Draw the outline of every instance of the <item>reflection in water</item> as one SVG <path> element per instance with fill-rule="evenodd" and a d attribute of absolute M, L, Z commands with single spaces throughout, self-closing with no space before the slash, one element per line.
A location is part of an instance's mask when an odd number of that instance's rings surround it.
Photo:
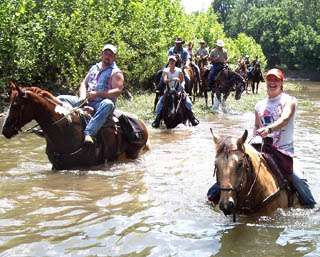
<path fill-rule="evenodd" d="M 195 128 L 182 127 L 172 130 L 154 130 L 150 126 L 152 149 L 138 160 L 116 163 L 110 163 L 84 171 L 68 171 L 53 173 L 46 156 L 44 140 L 33 135 L 22 135 L 9 141 L 0 136 L 0 254 L 10 256 L 200 256 L 304 256 L 320 256 L 320 223 L 318 210 L 294 210 L 280 211 L 272 217 L 262 217 L 256 220 L 241 216 L 235 224 L 230 217 L 225 217 L 217 208 L 213 208 L 206 203 L 206 191 L 213 182 L 214 151 L 210 131 L 210 126 L 218 134 L 232 134 L 240 136 L 246 128 L 250 131 L 253 125 L 253 112 L 239 115 L 223 114 L 208 115 L 208 119 Z M 318 117 L 319 109 L 312 112 L 304 112 L 304 106 L 299 106 L 296 135 L 297 154 L 300 159 L 317 201 L 319 202 L 318 170 L 320 163 L 318 156 L 320 141 Z M 320 102 L 320 88 L 309 86 L 306 91 L 299 93 L 298 99 L 311 99 L 318 107 Z"/>

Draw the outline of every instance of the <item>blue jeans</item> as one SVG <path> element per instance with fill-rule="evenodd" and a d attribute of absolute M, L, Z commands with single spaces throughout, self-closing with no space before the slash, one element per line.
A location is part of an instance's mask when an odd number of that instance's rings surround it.
<path fill-rule="evenodd" d="M 293 171 L 292 179 L 292 183 L 294 188 L 294 190 L 296 190 L 298 194 L 298 197 L 301 203 L 304 207 L 310 208 L 314 208 L 314 207 L 316 203 L 311 192 L 308 183 L 307 185 L 307 180 L 299 176 L 299 175 L 297 172 Z"/>
<path fill-rule="evenodd" d="M 103 99 L 102 101 L 96 102 L 89 102 L 89 106 L 93 107 L 95 109 L 95 113 L 93 117 L 91 118 L 84 131 L 84 134 L 87 135 L 96 136 L 100 128 L 103 126 L 107 119 L 113 112 L 115 108 L 115 105 L 112 100 L 108 99 Z M 78 97 L 77 96 L 67 95 L 62 95 L 57 97 L 62 101 L 67 102 L 73 106 L 74 107 L 75 107 L 79 106 L 81 102 L 80 102 Z"/>
<path fill-rule="evenodd" d="M 294 190 L 296 190 L 298 194 L 298 198 L 303 206 L 307 208 L 314 208 L 316 201 L 315 201 L 307 183 L 306 179 L 305 179 L 301 177 L 300 176 L 298 172 L 293 171 L 292 178 L 292 183 Z M 208 190 L 207 195 L 208 199 L 216 204 L 218 203 L 220 196 L 219 197 L 220 192 L 220 188 L 217 182 Z"/>
<path fill-rule="evenodd" d="M 212 65 L 210 69 L 210 71 L 208 75 L 208 85 L 209 89 L 212 89 L 213 87 L 214 81 L 219 72 L 223 67 L 223 64 L 221 63 L 216 63 L 212 64 Z"/>
<path fill-rule="evenodd" d="M 155 111 L 157 115 L 159 115 L 163 109 L 163 96 L 161 96 L 158 101 L 157 106 L 156 104 L 156 109 Z M 183 101 L 185 106 L 187 109 L 187 110 L 191 111 L 192 109 L 192 103 L 189 97 L 187 95 L 184 101 Z"/>

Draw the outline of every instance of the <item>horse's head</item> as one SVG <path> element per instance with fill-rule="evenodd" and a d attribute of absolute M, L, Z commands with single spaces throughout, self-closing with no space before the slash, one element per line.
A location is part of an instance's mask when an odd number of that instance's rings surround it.
<path fill-rule="evenodd" d="M 225 215 L 229 215 L 235 212 L 237 207 L 239 196 L 244 188 L 247 178 L 246 174 L 246 169 L 248 166 L 248 160 L 244 151 L 244 143 L 248 135 L 247 129 L 244 133 L 240 138 L 226 137 L 219 137 L 215 136 L 211 130 L 216 148 L 215 166 L 216 178 L 221 190 L 219 205 L 219 208 L 223 211 Z"/>
<path fill-rule="evenodd" d="M 10 138 L 18 134 L 22 127 L 29 122 L 34 118 L 33 113 L 32 106 L 29 101 L 29 97 L 25 89 L 20 87 L 14 83 L 10 81 L 10 106 L 2 129 L 2 133 L 6 138 Z"/>
<path fill-rule="evenodd" d="M 240 99 L 242 94 L 245 90 L 246 82 L 244 78 L 239 74 L 235 72 L 230 72 L 231 74 L 231 79 L 233 82 L 235 94 L 235 100 L 239 100 Z"/>

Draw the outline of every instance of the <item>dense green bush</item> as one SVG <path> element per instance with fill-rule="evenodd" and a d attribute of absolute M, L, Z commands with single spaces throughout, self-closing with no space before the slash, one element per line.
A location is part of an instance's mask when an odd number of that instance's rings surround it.
<path fill-rule="evenodd" d="M 236 61 L 240 55 L 251 53 L 265 59 L 260 47 L 255 41 L 243 34 L 234 40 L 226 36 L 223 30 L 223 26 L 219 24 L 216 14 L 211 10 L 207 12 L 188 15 L 184 11 L 179 0 L 70 0 L 66 1 L 56 0 L 3 0 L 0 4 L 0 87 L 4 87 L 4 82 L 10 79 L 14 79 L 24 83 L 36 84 L 55 91 L 75 91 L 91 65 L 99 60 L 102 46 L 106 43 L 112 43 L 118 46 L 119 51 L 117 63 L 125 72 L 127 85 L 136 90 L 151 88 L 150 78 L 166 61 L 167 50 L 174 42 L 176 36 L 181 36 L 187 41 L 194 41 L 197 46 L 200 39 L 205 39 L 212 48 L 219 37 L 224 39 L 232 62 Z"/>

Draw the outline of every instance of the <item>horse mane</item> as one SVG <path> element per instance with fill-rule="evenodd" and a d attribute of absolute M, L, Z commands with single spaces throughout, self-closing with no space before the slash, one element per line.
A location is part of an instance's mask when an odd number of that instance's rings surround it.
<path fill-rule="evenodd" d="M 229 71 L 230 75 L 230 79 L 232 82 L 241 81 L 239 80 L 244 80 L 244 78 L 238 73 L 234 71 L 231 70 Z"/>
<path fill-rule="evenodd" d="M 217 155 L 222 153 L 226 153 L 230 151 L 238 150 L 238 146 L 237 143 L 234 138 L 230 137 L 221 137 L 218 139 L 218 143 L 216 145 L 216 153 Z"/>
<path fill-rule="evenodd" d="M 60 103 L 55 96 L 51 93 L 38 87 L 33 86 L 31 87 L 24 87 L 24 90 L 31 92 L 38 96 L 52 101 L 56 104 L 58 104 Z"/>

